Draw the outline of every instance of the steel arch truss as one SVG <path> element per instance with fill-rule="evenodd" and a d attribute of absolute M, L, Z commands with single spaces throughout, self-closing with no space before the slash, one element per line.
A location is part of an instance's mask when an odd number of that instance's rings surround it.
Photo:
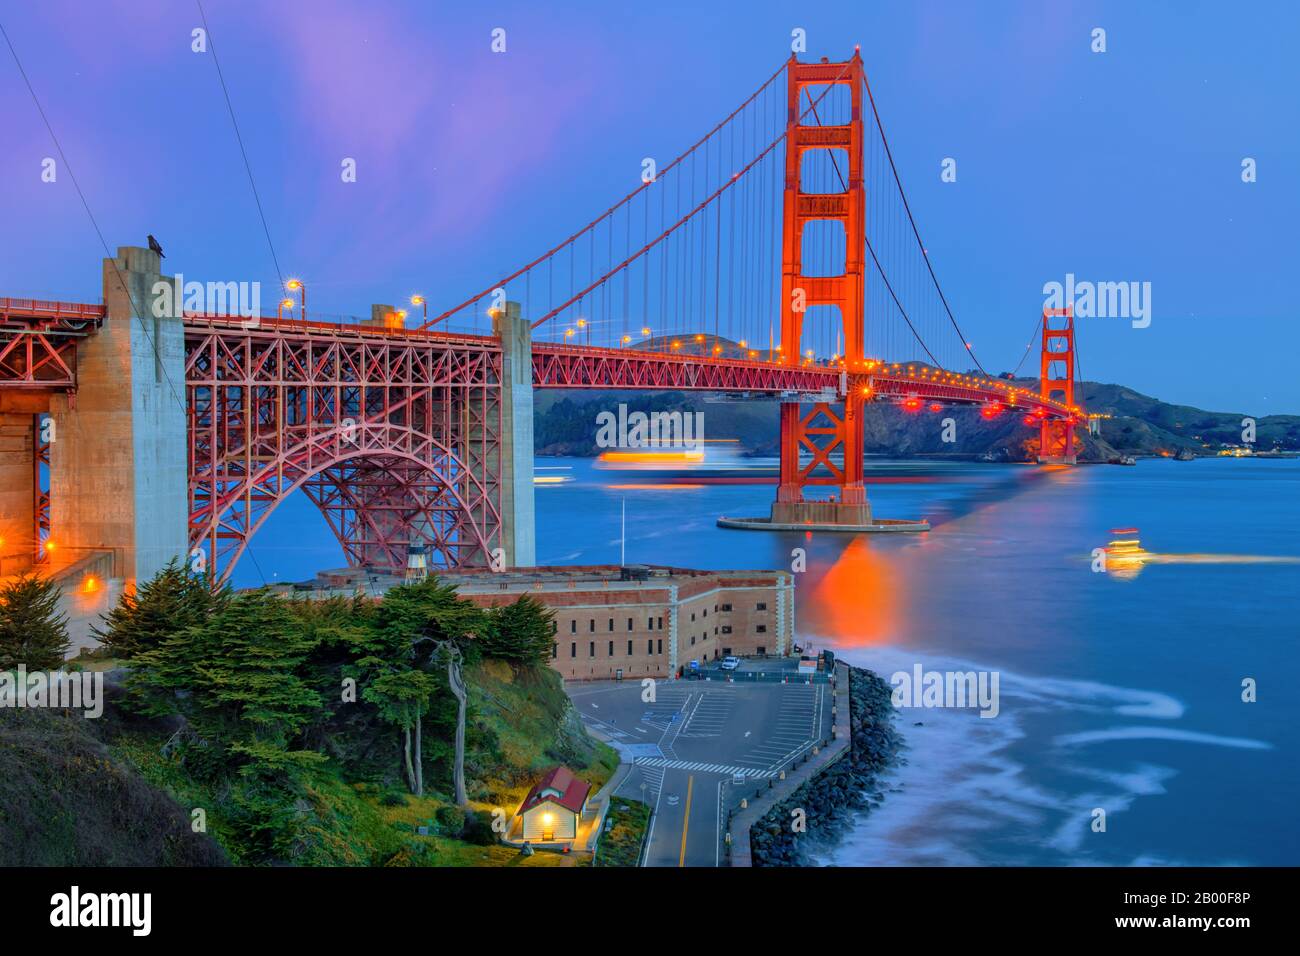
<path fill-rule="evenodd" d="M 251 539 L 279 503 L 301 487 L 325 515 L 350 564 L 394 571 L 405 566 L 407 543 L 426 544 L 435 565 L 483 564 L 501 543 L 500 492 L 501 455 L 500 352 L 491 341 L 369 335 L 360 330 L 294 333 L 270 327 L 243 329 L 236 321 L 187 321 L 186 334 L 190 547 L 204 549 L 214 580 L 226 581 Z"/>

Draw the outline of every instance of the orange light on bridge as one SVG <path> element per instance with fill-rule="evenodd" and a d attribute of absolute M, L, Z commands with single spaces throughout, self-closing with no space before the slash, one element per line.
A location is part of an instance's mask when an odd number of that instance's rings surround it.
<path fill-rule="evenodd" d="M 300 279 L 292 278 L 285 283 L 285 289 L 290 292 L 295 291 L 299 292 L 301 309 L 300 310 L 300 316 L 305 320 L 307 315 L 305 301 L 305 285 Z"/>
<path fill-rule="evenodd" d="M 423 321 L 427 324 L 428 318 L 428 306 L 427 299 L 421 294 L 415 294 L 410 297 L 410 301 L 412 305 L 422 307 L 423 311 Z"/>
<path fill-rule="evenodd" d="M 83 583 L 83 590 L 87 593 L 92 593 L 98 590 L 99 586 L 97 579 L 93 576 L 87 576 Z"/>

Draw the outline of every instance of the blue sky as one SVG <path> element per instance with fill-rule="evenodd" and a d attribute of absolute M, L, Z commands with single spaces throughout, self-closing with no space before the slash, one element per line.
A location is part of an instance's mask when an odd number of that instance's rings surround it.
<path fill-rule="evenodd" d="M 624 194 L 644 155 L 675 155 L 737 105 L 788 56 L 791 29 L 806 29 L 809 55 L 843 59 L 858 43 L 928 251 L 960 322 L 991 371 L 1016 364 L 1051 280 L 1142 281 L 1152 285 L 1152 325 L 1138 330 L 1122 319 L 1080 320 L 1080 351 L 1085 377 L 1121 383 L 1168 400 L 1252 414 L 1300 411 L 1294 275 L 1300 207 L 1300 5 L 1292 3 L 742 3 L 497 3 L 467 12 L 450 3 L 204 2 L 283 271 L 306 277 L 317 310 L 355 314 L 420 290 L 436 305 L 458 301 L 575 230 Z M 201 278 L 277 279 L 211 59 L 189 50 L 199 11 L 188 2 L 5 3 L 0 14 L 110 244 L 141 244 L 149 231 L 163 239 L 171 267 Z M 0 295 L 96 298 L 101 250 L 68 177 L 42 184 L 39 165 L 53 148 L 6 48 L 0 50 L 0 103 L 6 134 L 0 162 Z M 358 183 L 340 183 L 342 156 L 358 159 Z M 939 181 L 944 157 L 958 160 L 957 183 Z M 490 52 L 490 31 L 507 30 L 507 54 Z M 1258 182 L 1240 181 L 1244 157 L 1257 160 Z M 1106 29 L 1107 52 L 1090 52 L 1094 27 Z"/>

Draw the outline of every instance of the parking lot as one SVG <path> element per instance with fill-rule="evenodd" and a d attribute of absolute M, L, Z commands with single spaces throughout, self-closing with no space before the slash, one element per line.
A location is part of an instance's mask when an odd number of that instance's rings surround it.
<path fill-rule="evenodd" d="M 648 689 L 639 680 L 571 683 L 565 687 L 586 724 L 619 750 L 624 761 L 634 766 L 617 793 L 647 802 L 655 808 L 645 866 L 715 866 L 720 858 L 724 782 L 740 778 L 755 783 L 774 777 L 829 734 L 831 688 L 824 682 L 809 683 L 793 672 L 793 662 L 763 662 L 777 665 L 771 679 L 761 682 L 718 670 L 701 679 L 658 682 Z"/>

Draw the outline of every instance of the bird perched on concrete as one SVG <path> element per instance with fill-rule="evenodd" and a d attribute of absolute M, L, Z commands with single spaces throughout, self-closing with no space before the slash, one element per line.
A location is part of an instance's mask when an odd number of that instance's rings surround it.
<path fill-rule="evenodd" d="M 158 254 L 161 258 L 165 258 L 165 255 L 161 246 L 157 239 L 150 233 L 147 238 L 150 250 Z"/>

